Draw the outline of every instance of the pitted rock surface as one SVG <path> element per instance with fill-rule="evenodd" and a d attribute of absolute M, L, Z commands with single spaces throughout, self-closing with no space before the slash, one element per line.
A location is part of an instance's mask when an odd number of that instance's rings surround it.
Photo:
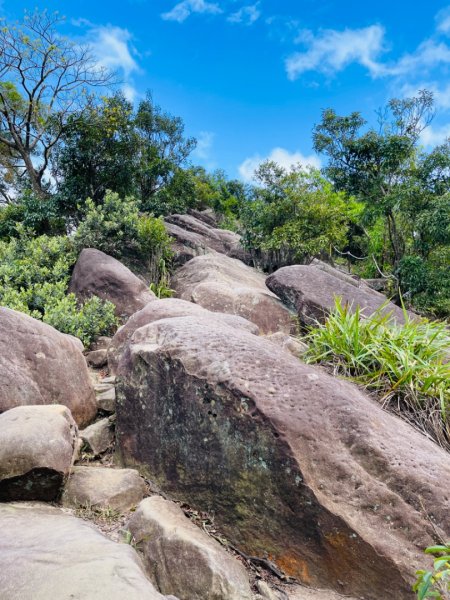
<path fill-rule="evenodd" d="M 77 342 L 70 336 L 64 335 L 49 325 L 19 312 L 0 306 L 0 413 L 17 406 L 28 405 L 62 404 L 68 407 L 78 425 L 83 427 L 93 420 L 97 411 L 94 394 L 85 359 L 82 353 L 82 344 Z"/>
<path fill-rule="evenodd" d="M 78 448 L 77 427 L 68 409 L 60 404 L 49 406 L 19 406 L 0 415 L 0 501 L 31 500 L 54 501 L 58 499 L 63 484 L 75 459 Z"/>
<path fill-rule="evenodd" d="M 175 595 L 182 600 L 250 600 L 252 596 L 247 573 L 242 564 L 233 557 L 216 541 L 191 522 L 177 505 L 158 496 L 153 496 L 142 501 L 128 523 L 127 527 L 143 554 L 145 567 L 151 579 L 161 592 Z"/>
<path fill-rule="evenodd" d="M 415 569 L 423 564 L 423 550 L 436 536 L 429 517 L 444 539 L 449 537 L 450 456 L 403 421 L 383 409 L 354 386 L 334 378 L 316 368 L 304 364 L 265 339 L 197 317 L 160 320 L 135 331 L 129 353 L 120 363 L 118 377 L 117 436 L 123 460 L 129 466 L 138 466 L 171 495 L 205 511 L 214 506 L 215 520 L 234 544 L 249 554 L 270 557 L 283 571 L 316 588 L 327 587 L 368 600 L 385 598 L 387 580 L 393 598 L 412 600 L 411 584 Z"/>
<path fill-rule="evenodd" d="M 205 309 L 201 306 L 190 302 L 174 298 L 158 299 L 134 314 L 116 333 L 111 342 L 108 351 L 108 364 L 110 373 L 115 373 L 122 354 L 126 351 L 129 341 L 136 330 L 143 326 L 162 319 L 184 316 L 202 316 L 213 321 L 215 320 L 228 325 L 246 330 L 258 336 L 259 331 L 258 327 L 253 323 L 243 318 L 236 315 L 221 313 L 214 313 Z"/>
<path fill-rule="evenodd" d="M 177 271 L 172 279 L 171 286 L 175 291 L 178 298 L 199 304 L 208 310 L 239 315 L 256 324 L 262 332 L 267 333 L 278 331 L 290 332 L 292 328 L 292 316 L 290 312 L 275 295 L 265 286 L 265 275 L 237 260 L 220 254 L 195 257 Z"/>
<path fill-rule="evenodd" d="M 116 306 L 116 315 L 126 318 L 142 308 L 148 303 L 156 299 L 155 294 L 149 290 L 147 286 L 123 264 L 114 258 L 98 250 L 90 248 L 85 248 L 81 252 L 74 269 L 70 282 L 69 291 L 75 294 L 79 300 L 83 301 L 93 296 L 97 296 L 103 300 L 109 300 Z"/>
<path fill-rule="evenodd" d="M 359 287 L 342 280 L 331 274 L 313 266 L 295 265 L 281 268 L 268 277 L 266 281 L 267 286 L 282 299 L 287 306 L 296 311 L 302 323 L 306 325 L 314 324 L 315 320 L 324 321 L 329 312 L 333 310 L 336 297 L 342 298 L 343 303 L 354 308 L 358 305 L 362 310 L 362 314 L 368 316 L 380 309 L 383 314 L 391 313 L 396 322 L 400 324 L 404 323 L 404 317 L 402 309 L 391 302 L 385 296 L 366 286 Z"/>
<path fill-rule="evenodd" d="M 2 538 L 0 545 L 0 598 L 6 600 L 170 600 L 157 591 L 144 573 L 141 562 L 135 550 L 129 544 L 118 544 L 108 539 L 87 522 L 70 515 L 60 509 L 37 503 L 13 503 L 0 505 L 0 529 Z"/>

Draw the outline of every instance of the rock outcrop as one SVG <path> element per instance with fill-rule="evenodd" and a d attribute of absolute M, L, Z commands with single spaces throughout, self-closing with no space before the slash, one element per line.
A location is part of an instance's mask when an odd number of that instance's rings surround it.
<path fill-rule="evenodd" d="M 242 565 L 222 548 L 219 543 L 210 537 L 188 519 L 177 505 L 158 496 L 153 496 L 142 501 L 128 524 L 128 528 L 136 544 L 140 547 L 148 575 L 162 593 L 175 595 L 181 600 L 251 600 L 252 596 L 247 574 Z"/>
<path fill-rule="evenodd" d="M 0 504 L 0 597 L 5 600 L 124 600 L 170 600 L 158 592 L 144 574 L 141 562 L 135 550 L 129 544 L 118 544 L 108 539 L 86 522 L 76 518 L 59 509 L 40 504 Z"/>
<path fill-rule="evenodd" d="M 402 309 L 387 300 L 385 296 L 366 286 L 358 287 L 330 273 L 313 266 L 295 265 L 281 268 L 268 277 L 266 281 L 268 288 L 278 295 L 289 308 L 296 311 L 302 323 L 306 325 L 313 324 L 316 320 L 323 321 L 334 307 L 336 297 L 340 297 L 344 304 L 354 307 L 359 306 L 362 310 L 362 314 L 368 316 L 380 308 L 384 314 L 391 313 L 396 322 L 400 324 L 404 323 L 404 317 Z"/>
<path fill-rule="evenodd" d="M 68 407 L 78 425 L 83 427 L 93 420 L 97 411 L 93 389 L 89 376 L 85 360 L 79 346 L 71 336 L 64 335 L 52 327 L 24 314 L 4 307 L 0 307 L 0 413 L 17 406 L 26 405 L 62 404 Z"/>
<path fill-rule="evenodd" d="M 180 254 L 180 248 L 184 248 L 184 252 L 186 252 L 186 248 L 190 248 L 193 255 L 197 255 L 206 254 L 212 251 L 245 261 L 249 259 L 248 253 L 242 248 L 240 236 L 232 231 L 217 228 L 206 222 L 197 218 L 191 214 L 174 214 L 165 218 L 168 233 L 176 240 L 175 251 L 176 255 Z M 178 260 L 181 265 L 185 260 Z"/>
<path fill-rule="evenodd" d="M 72 470 L 64 491 L 62 498 L 63 505 L 73 507 L 87 507 L 94 510 L 107 509 L 123 513 L 138 505 L 144 496 L 146 489 L 145 482 L 134 469 L 117 469 L 104 467 L 76 466 Z"/>
<path fill-rule="evenodd" d="M 314 587 L 327 587 L 368 600 L 385 598 L 387 581 L 390 595 L 398 600 L 412 599 L 411 584 L 416 567 L 423 564 L 423 548 L 433 541 L 436 530 L 445 538 L 449 537 L 450 456 L 403 421 L 383 409 L 354 386 L 299 361 L 264 338 L 199 317 L 182 317 L 156 322 L 136 330 L 127 356 L 120 362 L 117 389 L 117 437 L 123 461 L 128 466 L 137 466 L 170 494 L 200 509 L 214 508 L 216 522 L 235 545 L 251 555 L 269 556 L 283 571 Z"/>
<path fill-rule="evenodd" d="M 238 260 L 219 254 L 199 256 L 191 260 L 176 272 L 171 283 L 177 297 L 198 304 L 211 311 L 234 314 L 239 315 L 256 324 L 262 332 L 267 333 L 282 331 L 289 333 L 292 327 L 292 316 L 288 309 L 283 305 L 277 296 L 268 290 L 265 284 L 265 276 Z"/>
<path fill-rule="evenodd" d="M 0 501 L 31 500 L 54 501 L 59 497 L 63 483 L 69 472 L 78 449 L 77 438 L 77 427 L 68 409 L 60 404 L 49 406 L 19 406 L 0 415 Z"/>
<path fill-rule="evenodd" d="M 80 438 L 88 447 L 94 456 L 97 456 L 105 452 L 112 447 L 114 440 L 113 417 L 108 417 L 99 420 L 92 424 L 80 432 Z"/>
<path fill-rule="evenodd" d="M 126 318 L 149 303 L 157 298 L 140 279 L 118 260 L 96 249 L 84 248 L 80 254 L 74 269 L 69 286 L 69 291 L 75 294 L 81 302 L 92 296 L 97 296 L 103 300 L 109 300 L 116 306 L 116 315 Z"/>
<path fill-rule="evenodd" d="M 258 327 L 254 324 L 241 317 L 235 315 L 218 313 L 214 313 L 205 309 L 199 305 L 179 299 L 171 298 L 157 300 L 153 302 L 134 314 L 117 332 L 113 338 L 108 349 L 108 364 L 110 373 L 115 373 L 121 356 L 124 352 L 134 332 L 138 329 L 143 326 L 162 319 L 197 315 L 224 323 L 233 327 L 241 328 L 257 335 L 259 331 Z"/>

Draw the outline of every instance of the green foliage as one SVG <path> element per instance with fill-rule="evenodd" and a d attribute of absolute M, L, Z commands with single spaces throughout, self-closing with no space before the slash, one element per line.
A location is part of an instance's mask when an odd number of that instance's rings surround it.
<path fill-rule="evenodd" d="M 65 221 L 61 215 L 58 200 L 55 196 L 44 198 L 40 198 L 27 189 L 15 202 L 0 208 L 0 239 L 7 239 L 17 236 L 17 225 L 20 224 L 28 230 L 33 232 L 35 235 L 52 234 L 61 234 L 65 233 Z"/>
<path fill-rule="evenodd" d="M 133 198 L 129 197 L 122 200 L 116 192 L 107 191 L 103 203 L 96 205 L 92 199 L 88 198 L 85 205 L 86 215 L 84 219 L 80 224 L 74 238 L 75 246 L 79 252 L 84 248 L 95 248 L 115 257 L 120 258 L 134 252 L 138 249 L 137 234 L 139 218 L 137 203 Z"/>
<path fill-rule="evenodd" d="M 0 242 L 0 304 L 27 314 L 48 323 L 64 333 L 68 333 L 78 337 L 88 346 L 97 336 L 110 333 L 117 324 L 114 314 L 114 307 L 111 303 L 102 301 L 95 297 L 86 301 L 82 306 L 78 306 L 74 294 L 66 295 L 71 269 L 76 259 L 76 255 L 69 237 L 50 237 L 45 235 L 34 238 L 23 228 L 19 228 L 20 235 L 7 242 Z"/>
<path fill-rule="evenodd" d="M 316 169 L 303 170 L 299 167 L 288 172 L 271 161 L 262 165 L 256 173 L 256 177 L 262 185 L 254 189 L 252 198 L 243 204 L 241 211 L 241 221 L 245 231 L 243 237 L 247 248 L 265 254 L 269 260 L 268 268 L 271 269 L 295 262 L 306 262 L 316 255 L 330 256 L 334 247 L 344 247 L 349 223 L 354 220 L 359 210 L 358 204 L 346 198 L 343 193 L 333 191 L 331 184 L 323 178 Z"/>
<path fill-rule="evenodd" d="M 306 358 L 309 362 L 320 362 L 332 366 L 335 373 L 354 378 L 357 382 L 378 393 L 383 404 L 399 407 L 402 415 L 415 422 L 428 432 L 443 446 L 450 447 L 450 365 L 447 361 L 450 337 L 445 323 L 411 320 L 405 313 L 406 321 L 402 326 L 395 325 L 389 316 L 380 310 L 369 317 L 363 318 L 358 307 L 353 311 L 349 305 L 343 305 L 340 299 L 336 299 L 335 308 L 324 324 L 319 324 L 310 331 L 305 340 L 309 347 Z"/>
<path fill-rule="evenodd" d="M 417 593 L 418 600 L 423 600 L 427 598 L 434 598 L 438 600 L 444 600 L 450 596 L 445 592 L 450 592 L 450 544 L 431 546 L 424 551 L 434 556 L 434 563 L 432 571 L 420 570 L 416 572 L 417 578 L 412 590 Z"/>
<path fill-rule="evenodd" d="M 149 216 L 143 216 L 139 218 L 137 230 L 137 239 L 139 246 L 139 253 L 146 266 L 146 273 L 151 282 L 151 288 L 158 297 L 168 297 L 172 295 L 172 291 L 169 286 L 170 273 L 173 256 L 171 245 L 172 239 L 167 233 L 162 219 Z"/>

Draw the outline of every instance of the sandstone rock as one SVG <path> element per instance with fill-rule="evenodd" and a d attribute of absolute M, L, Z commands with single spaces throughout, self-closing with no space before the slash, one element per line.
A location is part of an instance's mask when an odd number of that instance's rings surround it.
<path fill-rule="evenodd" d="M 193 216 L 198 220 L 202 221 L 211 227 L 215 228 L 218 226 L 219 222 L 218 216 L 216 214 L 212 209 L 196 210 L 198 209 L 188 209 L 188 214 Z"/>
<path fill-rule="evenodd" d="M 157 592 L 142 570 L 142 564 L 135 550 L 129 545 L 116 543 L 106 538 L 89 524 L 68 514 L 60 509 L 38 504 L 13 504 L 0 505 L 0 597 L 5 600 L 117 600 L 163 600 L 164 596 Z"/>
<path fill-rule="evenodd" d="M 102 299 L 111 301 L 116 307 L 116 314 L 121 317 L 128 317 L 156 298 L 143 282 L 124 265 L 114 258 L 96 249 L 84 248 L 80 254 L 74 269 L 70 282 L 69 291 L 74 293 L 81 302 L 94 295 Z"/>
<path fill-rule="evenodd" d="M 116 393 L 114 384 L 101 384 L 96 387 L 96 401 L 98 409 L 108 413 L 114 413 L 116 408 Z M 100 386 L 102 387 L 101 391 L 99 390 Z"/>
<path fill-rule="evenodd" d="M 215 541 L 191 522 L 177 505 L 158 496 L 153 496 L 142 501 L 128 524 L 128 528 L 143 553 L 145 566 L 151 579 L 162 593 L 176 595 L 182 600 L 251 600 L 251 592 L 247 575 L 244 567 Z"/>
<path fill-rule="evenodd" d="M 296 311 L 303 324 L 308 325 L 313 324 L 316 320 L 323 321 L 327 315 L 334 307 L 336 297 L 340 297 L 344 303 L 353 307 L 360 306 L 364 315 L 368 316 L 380 308 L 386 303 L 386 307 L 381 311 L 385 314 L 392 311 L 393 318 L 399 323 L 404 323 L 404 316 L 401 308 L 388 301 L 385 296 L 365 286 L 357 287 L 339 279 L 330 274 L 312 266 L 294 265 L 280 269 L 268 277 L 266 281 L 267 286 L 282 299 L 285 304 Z"/>
<path fill-rule="evenodd" d="M 105 452 L 113 445 L 114 439 L 114 435 L 113 424 L 110 418 L 104 418 L 89 426 L 80 432 L 80 436 L 84 443 L 86 443 L 92 452 L 96 456 Z"/>
<path fill-rule="evenodd" d="M 68 409 L 60 404 L 49 406 L 19 406 L 0 415 L 0 501 L 25 500 L 34 500 L 53 501 L 58 498 L 63 482 L 70 470 L 77 450 L 77 427 Z"/>
<path fill-rule="evenodd" d="M 171 285 L 179 298 L 199 304 L 208 310 L 239 315 L 253 322 L 265 333 L 269 333 L 281 330 L 289 333 L 292 327 L 292 319 L 291 314 L 275 295 L 268 290 L 265 284 L 265 276 L 261 273 L 237 260 L 219 254 L 196 257 L 187 263 L 177 271 L 172 279 Z"/>
<path fill-rule="evenodd" d="M 264 581 L 258 580 L 256 584 L 257 589 L 263 600 L 283 600 L 288 597 L 275 591 Z"/>
<path fill-rule="evenodd" d="M 286 334 L 282 332 L 277 332 L 267 336 L 268 341 L 269 340 L 298 358 L 301 358 L 307 352 L 308 346 L 295 337 Z"/>
<path fill-rule="evenodd" d="M 72 470 L 65 487 L 62 499 L 63 505 L 71 507 L 85 506 L 96 510 L 108 508 L 118 512 L 123 513 L 138 505 L 146 493 L 146 484 L 135 469 L 118 469 L 103 467 L 75 466 Z"/>
<path fill-rule="evenodd" d="M 98 349 L 87 353 L 86 357 L 87 363 L 91 366 L 95 368 L 101 368 L 107 364 L 107 349 Z"/>
<path fill-rule="evenodd" d="M 358 388 L 299 361 L 269 341 L 246 332 L 195 317 L 161 320 L 136 330 L 127 357 L 121 361 L 118 374 L 117 439 L 124 463 L 139 467 L 167 493 L 202 510 L 214 509 L 216 523 L 236 546 L 251 555 L 269 556 L 282 570 L 311 586 L 333 589 L 369 600 L 385 598 L 387 581 L 390 595 L 398 600 L 411 599 L 411 586 L 415 569 L 424 564 L 423 549 L 435 539 L 434 526 L 444 539 L 449 538 L 450 456 L 396 416 L 386 412 Z"/>
<path fill-rule="evenodd" d="M 99 336 L 91 345 L 90 349 L 93 351 L 97 350 L 106 349 L 111 341 L 111 337 L 107 336 Z"/>
<path fill-rule="evenodd" d="M 191 214 L 175 214 L 164 218 L 167 224 L 174 225 L 187 232 L 194 234 L 197 237 L 189 236 L 189 240 L 193 242 L 196 239 L 200 250 L 210 249 L 222 254 L 245 261 L 249 257 L 241 245 L 241 239 L 239 235 L 230 231 L 212 227 L 205 222 L 196 218 Z M 179 237 L 180 233 L 172 229 L 176 236 L 177 241 L 181 242 L 183 238 Z M 204 254 L 201 250 L 198 254 Z M 168 232 L 172 234 L 169 227 Z"/>
<path fill-rule="evenodd" d="M 150 323 L 167 318 L 174 318 L 182 316 L 198 315 L 213 320 L 217 320 L 231 326 L 244 329 L 257 335 L 259 331 L 258 327 L 254 324 L 241 317 L 234 315 L 218 313 L 213 313 L 196 304 L 182 300 L 173 298 L 167 298 L 158 300 L 149 304 L 140 311 L 136 312 L 127 322 L 127 323 L 118 330 L 113 338 L 108 350 L 108 360 L 109 372 L 115 373 L 121 356 L 125 350 L 134 332 L 139 328 Z"/>
<path fill-rule="evenodd" d="M 173 238 L 172 247 L 174 254 L 174 259 L 175 265 L 179 266 L 184 264 L 195 257 L 205 254 L 215 253 L 215 251 L 208 247 L 203 237 L 198 234 L 184 229 L 174 224 L 166 222 L 165 225 L 167 233 Z"/>
<path fill-rule="evenodd" d="M 94 393 L 88 372 L 86 362 L 78 346 L 70 336 L 65 335 L 48 325 L 19 312 L 0 306 L 0 413 L 17 406 L 24 405 L 63 404 L 69 408 L 73 417 L 79 426 L 85 426 L 94 419 L 96 412 Z"/>
<path fill-rule="evenodd" d="M 332 266 L 329 264 L 319 259 L 314 258 L 309 265 L 323 271 L 355 287 L 360 287 L 362 284 L 361 279 L 352 276 L 352 275 Z"/>

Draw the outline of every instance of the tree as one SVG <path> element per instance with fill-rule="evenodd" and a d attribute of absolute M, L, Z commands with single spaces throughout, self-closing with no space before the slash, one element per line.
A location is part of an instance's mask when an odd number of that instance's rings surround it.
<path fill-rule="evenodd" d="M 62 20 L 57 13 L 37 12 L 25 16 L 23 23 L 3 24 L 0 30 L 0 152 L 3 156 L 9 152 L 14 161 L 14 168 L 18 177 L 26 176 L 32 189 L 37 196 L 43 198 L 49 194 L 44 180 L 53 150 L 60 139 L 71 115 L 82 112 L 89 103 L 88 88 L 105 86 L 113 81 L 113 75 L 98 65 L 88 47 L 77 45 L 61 36 L 56 29 Z"/>
<path fill-rule="evenodd" d="M 391 253 L 391 265 L 397 267 L 405 252 L 405 239 L 399 224 L 399 214 L 401 206 L 407 196 L 412 174 L 417 157 L 417 146 L 421 132 L 430 122 L 433 116 L 433 97 L 431 92 L 421 91 L 417 97 L 409 99 L 394 99 L 389 102 L 386 108 L 378 113 L 379 129 L 363 130 L 367 123 L 357 111 L 346 117 L 340 117 L 331 109 L 324 110 L 322 117 L 322 122 L 314 128 L 313 137 L 315 150 L 326 155 L 330 161 L 324 170 L 325 175 L 333 182 L 337 190 L 343 190 L 365 202 L 367 221 L 381 214 L 386 223 Z"/>
<path fill-rule="evenodd" d="M 344 193 L 334 191 L 331 183 L 323 178 L 316 169 L 303 170 L 300 166 L 288 171 L 270 160 L 260 166 L 255 175 L 260 185 L 254 188 L 251 199 L 242 204 L 241 217 L 245 231 L 243 236 L 244 242 L 254 253 L 257 261 L 262 262 L 269 271 L 288 264 L 309 262 L 314 256 L 330 257 L 334 247 L 341 247 L 346 243 L 348 226 L 357 216 L 361 207 L 351 199 L 347 199 Z"/>

